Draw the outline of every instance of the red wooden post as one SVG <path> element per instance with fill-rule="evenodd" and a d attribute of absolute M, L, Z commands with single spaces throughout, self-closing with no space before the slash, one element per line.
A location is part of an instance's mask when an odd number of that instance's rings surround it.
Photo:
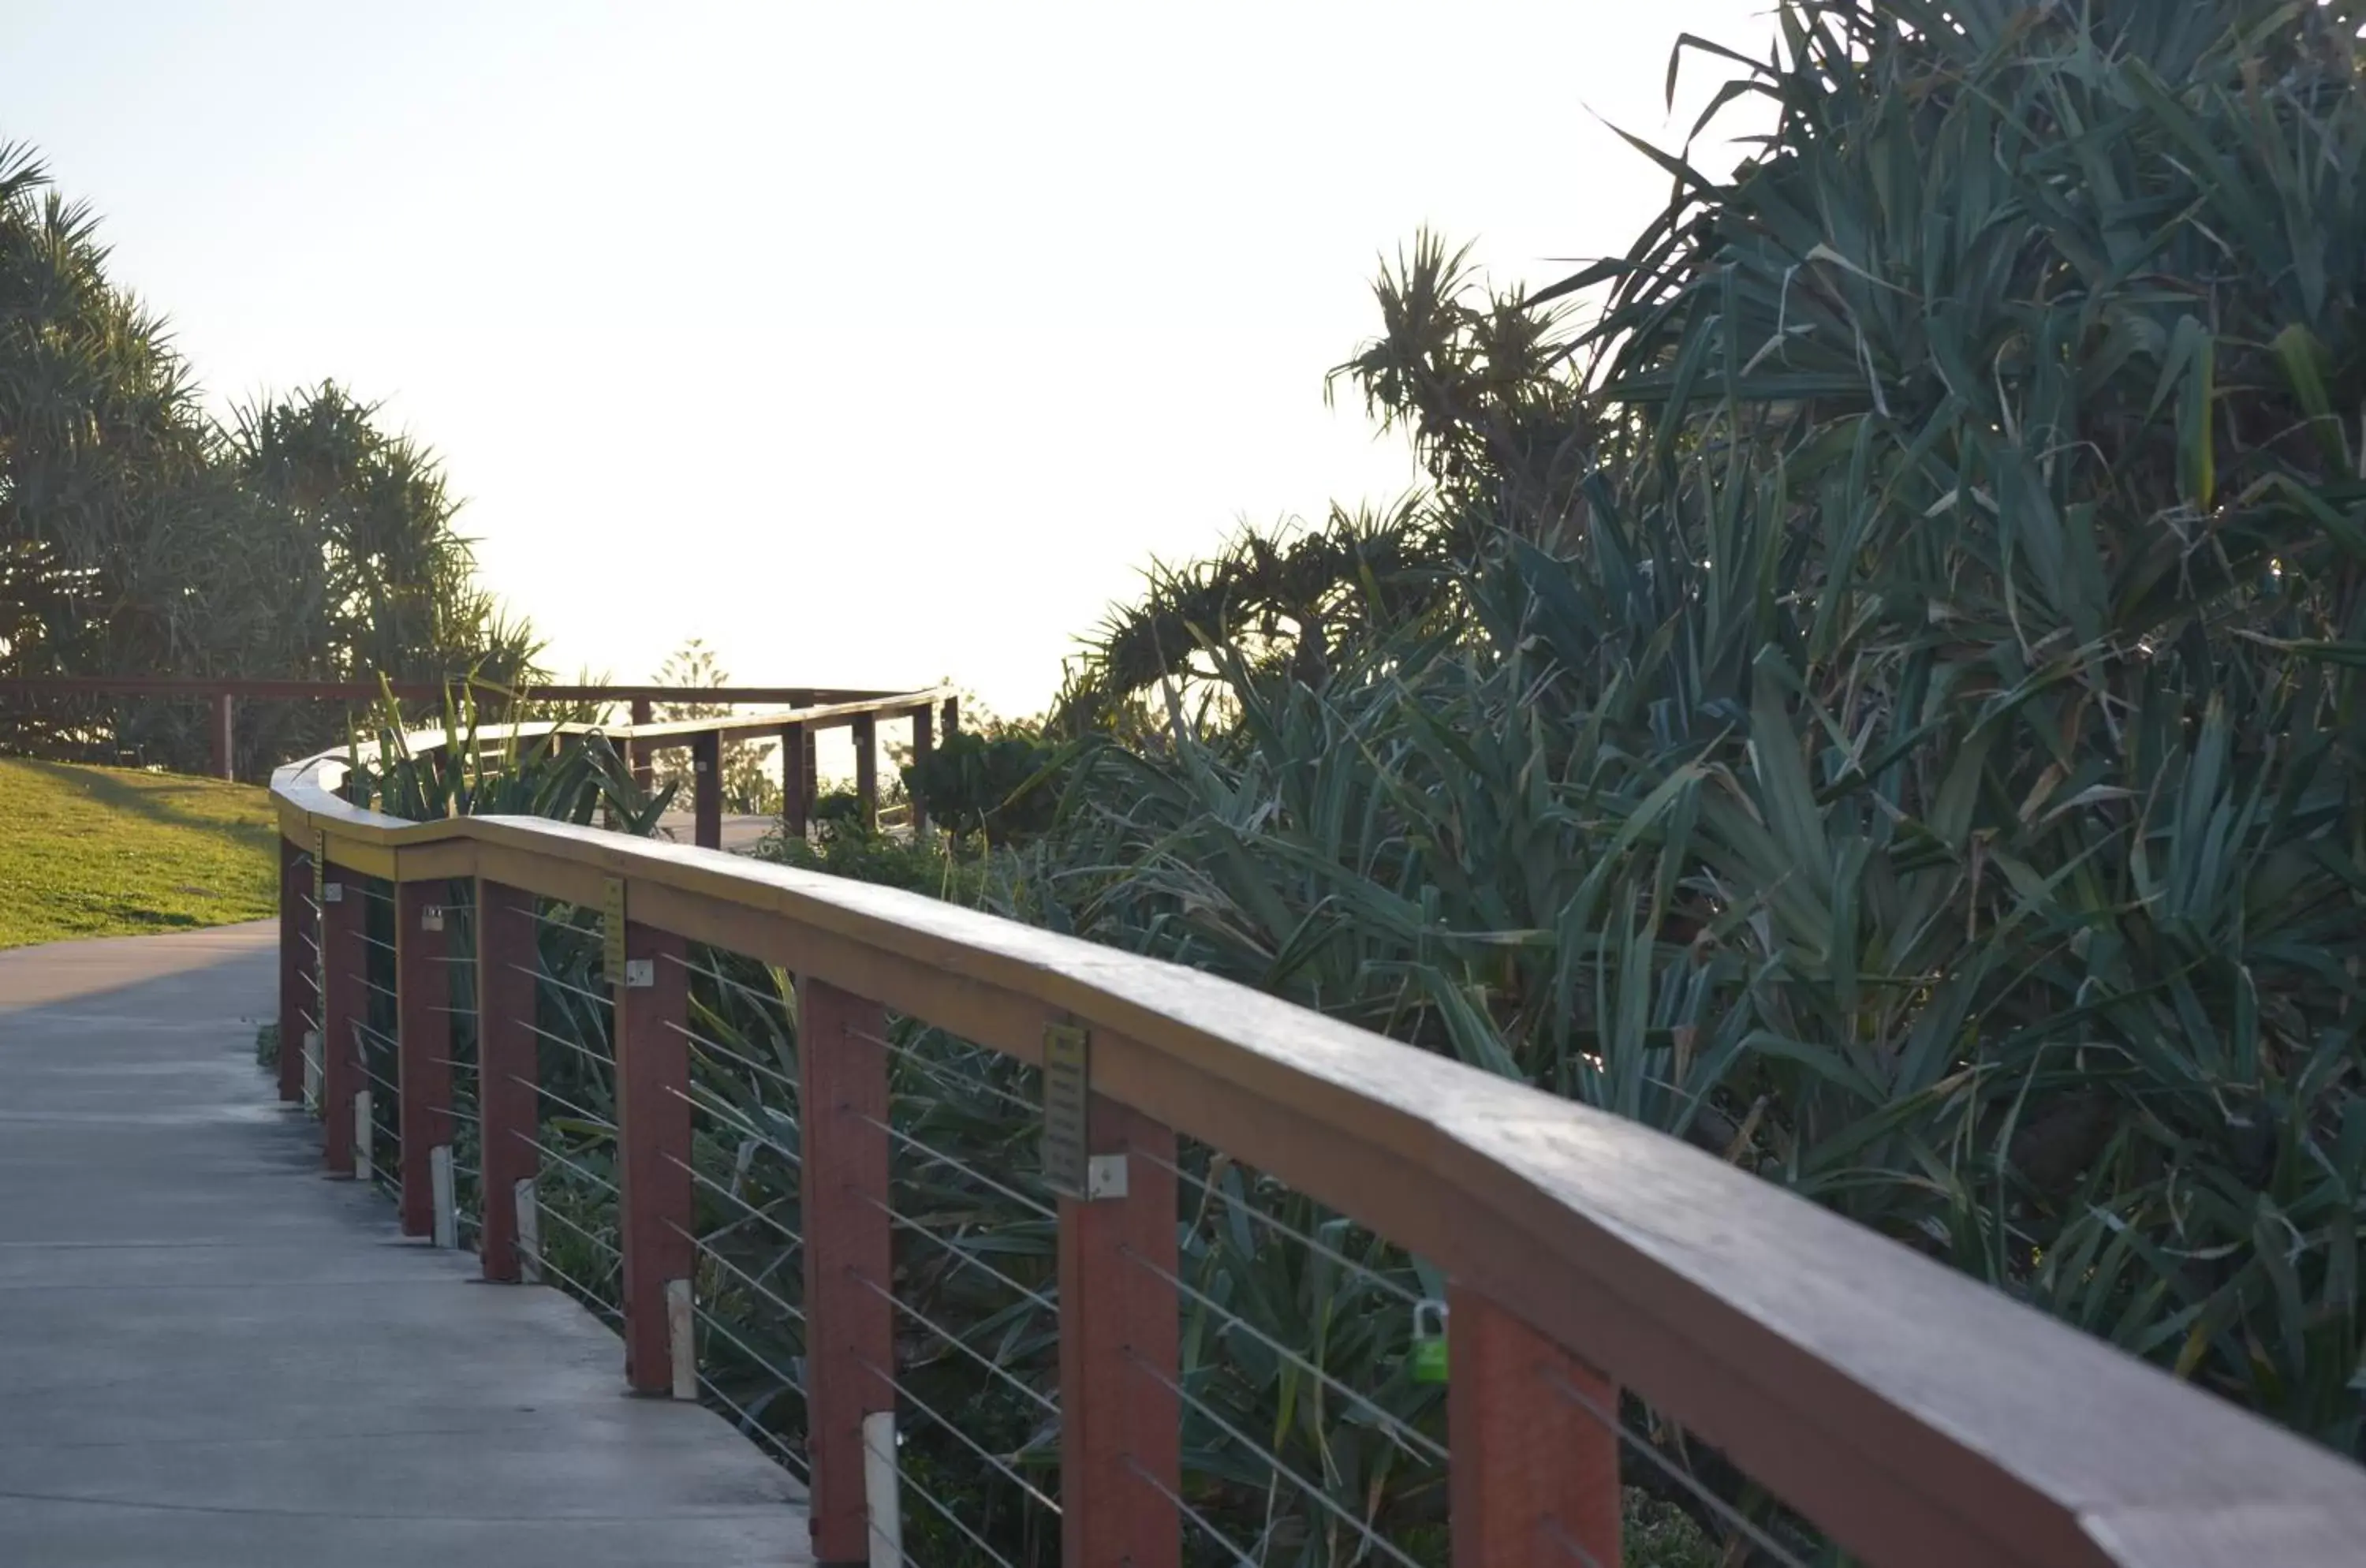
<path fill-rule="evenodd" d="M 1448 1412 L 1451 1455 L 1449 1486 L 1453 1562 L 1468 1568 L 1518 1563 L 1584 1562 L 1591 1568 L 1619 1568 L 1621 1546 L 1617 1390 L 1605 1377 L 1482 1295 L 1449 1286 Z M 1591 1412 L 1571 1395 L 1572 1389 L 1594 1406 Z"/>
<path fill-rule="evenodd" d="M 654 773 L 650 750 L 644 742 L 636 739 L 630 742 L 630 756 L 632 775 L 638 788 L 647 793 L 654 787 Z M 653 705 L 648 698 L 635 698 L 631 704 L 631 724 L 637 728 L 653 723 Z"/>
<path fill-rule="evenodd" d="M 396 890 L 396 942 L 397 1041 L 400 1179 L 400 1229 L 407 1235 L 431 1235 L 435 1227 L 433 1151 L 452 1145 L 451 992 L 446 930 L 449 884 L 436 881 L 399 884 Z"/>
<path fill-rule="evenodd" d="M 818 802 L 820 795 L 818 767 L 819 730 L 807 728 L 805 733 L 803 746 L 804 766 L 804 797 L 810 810 L 814 804 Z"/>
<path fill-rule="evenodd" d="M 888 1078 L 886 1051 L 861 1035 L 884 1038 L 885 1018 L 881 1006 L 806 976 L 798 984 L 805 1241 L 808 1456 L 812 1472 L 809 1504 L 814 1558 L 821 1564 L 857 1564 L 870 1561 L 862 1425 L 865 1415 L 895 1409 L 895 1393 L 881 1375 L 895 1372 L 893 1307 L 878 1292 L 892 1289 L 889 1201 Z"/>
<path fill-rule="evenodd" d="M 783 780 L 783 824 L 786 836 L 793 840 L 802 840 L 807 834 L 812 802 L 808 760 L 809 737 L 806 726 L 801 721 L 784 725 L 782 730 L 782 751 Z"/>
<path fill-rule="evenodd" d="M 616 980 L 618 1170 L 626 1382 L 636 1393 L 666 1393 L 673 1387 L 668 1302 L 668 1283 L 692 1280 L 695 1256 L 688 1038 L 686 945 L 682 938 L 628 920 L 625 925 L 625 973 Z"/>
<path fill-rule="evenodd" d="M 1088 1150 L 1094 1156 L 1123 1156 L 1123 1194 L 1085 1200 L 1065 1196 L 1059 1202 L 1062 1563 L 1097 1568 L 1178 1568 L 1181 1521 L 1171 1497 L 1180 1495 L 1179 1307 L 1172 1280 L 1177 1273 L 1176 1146 L 1171 1130 L 1115 1101 L 1094 1096 L 1089 1103 Z"/>
<path fill-rule="evenodd" d="M 722 785 L 721 735 L 711 730 L 693 736 L 691 747 L 693 767 L 694 842 L 699 847 L 717 849 L 721 848 Z"/>
<path fill-rule="evenodd" d="M 535 1021 L 537 956 L 535 895 L 502 884 L 479 880 L 476 906 L 479 1102 L 480 1122 L 481 1263 L 485 1279 L 513 1283 L 521 1278 L 514 1191 L 519 1181 L 539 1179 L 537 1043 L 531 1027 Z"/>
<path fill-rule="evenodd" d="M 932 711 L 925 705 L 913 710 L 910 716 L 912 767 L 915 779 L 921 776 L 933 751 Z M 908 789 L 910 823 L 916 836 L 924 832 L 928 825 L 928 817 L 921 795 L 917 789 Z"/>
<path fill-rule="evenodd" d="M 878 793 L 875 716 L 866 714 L 854 717 L 851 727 L 855 754 L 856 791 L 862 820 L 866 829 L 876 829 Z"/>
<path fill-rule="evenodd" d="M 367 992 L 364 982 L 369 953 L 365 936 L 366 903 L 356 877 L 349 886 L 347 875 L 332 863 L 323 877 L 320 942 L 322 955 L 321 1079 L 321 1106 L 324 1127 L 324 1165 L 332 1176 L 348 1179 L 355 1174 L 354 1101 L 364 1081 L 360 1063 L 359 1026 L 366 1014 Z"/>
<path fill-rule="evenodd" d="M 227 690 L 216 694 L 211 724 L 215 776 L 226 780 L 235 780 L 235 735 L 234 725 L 235 699 Z"/>
<path fill-rule="evenodd" d="M 310 1027 L 306 1016 L 315 971 L 306 939 L 311 928 L 307 905 L 311 886 L 310 856 L 307 850 L 283 837 L 280 841 L 281 875 L 279 896 L 279 1054 L 277 1065 L 277 1089 L 282 1101 L 299 1102 L 304 1093 L 304 1040 Z"/>

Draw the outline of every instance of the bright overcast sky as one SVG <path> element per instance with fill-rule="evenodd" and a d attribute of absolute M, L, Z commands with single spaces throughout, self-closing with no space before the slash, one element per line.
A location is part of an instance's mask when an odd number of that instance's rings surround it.
<path fill-rule="evenodd" d="M 1667 184 L 1603 123 L 1674 140 L 1661 94 L 1672 41 L 1688 29 L 1763 55 L 1765 0 L 1564 0 L 1559 4 L 730 6 L 546 0 L 406 6 L 0 0 L 0 138 L 38 145 L 62 189 L 100 211 L 118 276 L 161 310 L 218 401 L 334 377 L 443 454 L 488 580 L 542 629 L 555 668 L 640 680 L 686 637 L 704 636 L 739 681 L 886 687 L 951 676 L 1007 714 L 1042 706 L 1063 659 L 1153 557 L 1188 558 L 1238 526 L 1400 493 L 1414 475 L 1403 445 L 1374 440 L 1358 406 L 1324 407 L 1323 375 L 1375 329 L 1369 277 L 1422 224 L 1471 241 L 1500 282 L 1561 276 L 1560 259 L 1622 250 Z M 1688 62 L 1692 103 L 1716 81 L 1716 62 Z"/>

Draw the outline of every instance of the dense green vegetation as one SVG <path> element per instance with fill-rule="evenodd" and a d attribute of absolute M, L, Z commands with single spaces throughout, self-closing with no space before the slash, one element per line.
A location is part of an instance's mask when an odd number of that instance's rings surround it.
<path fill-rule="evenodd" d="M 2357 669 L 2366 661 L 2366 490 L 2354 412 L 2366 398 L 2366 117 L 2351 7 L 2230 0 L 2180 6 L 1789 0 L 1772 66 L 1688 45 L 1778 117 L 1772 139 L 1728 181 L 1663 153 L 1676 197 L 1629 252 L 1525 299 L 1489 297 L 1446 248 L 1426 241 L 1379 284 L 1384 333 L 1340 370 L 1342 384 L 1419 443 L 1436 485 L 1411 526 L 1448 560 L 1449 588 L 1408 611 L 1200 626 L 1164 715 L 1124 705 L 1135 647 L 1171 647 L 1171 592 L 1116 623 L 1078 684 L 1110 697 L 1086 715 L 1059 824 L 1020 856 L 1014 907 L 1090 937 L 1164 953 L 1669 1130 L 2349 1454 L 2366 1452 L 2357 1256 L 2366 1209 L 2366 1051 L 2360 1039 L 2366 822 Z"/>
<path fill-rule="evenodd" d="M 265 918 L 276 910 L 278 861 L 268 804 L 262 788 L 135 771 L 0 758 L 0 949 L 84 937 L 145 934 Z"/>
<path fill-rule="evenodd" d="M 474 671 L 502 681 L 533 675 L 534 638 L 474 583 L 468 545 L 453 528 L 457 505 L 429 451 L 381 427 L 374 410 L 329 382 L 214 419 L 160 320 L 110 277 L 92 213 L 57 195 L 30 151 L 0 143 L 0 677 L 68 674 L 435 679 Z M 49 700 L 0 705 L 0 750 L 68 759 L 122 760 L 199 771 L 211 754 L 201 705 L 183 703 Z M 238 744 L 242 776 L 344 738 L 344 714 L 258 704 L 242 716 Z"/>

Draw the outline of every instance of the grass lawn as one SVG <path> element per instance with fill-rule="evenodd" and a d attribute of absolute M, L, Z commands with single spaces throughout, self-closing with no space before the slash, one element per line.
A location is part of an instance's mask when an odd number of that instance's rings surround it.
<path fill-rule="evenodd" d="M 264 918 L 276 910 L 278 852 L 265 789 L 187 776 L 0 758 L 0 949 L 90 936 L 152 933 Z"/>

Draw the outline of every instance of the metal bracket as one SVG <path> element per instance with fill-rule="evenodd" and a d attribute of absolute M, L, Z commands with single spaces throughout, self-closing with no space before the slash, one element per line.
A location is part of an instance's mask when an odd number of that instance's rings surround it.
<path fill-rule="evenodd" d="M 542 1278 L 538 1202 L 536 1179 L 524 1177 L 514 1181 L 513 1192 L 516 1261 L 519 1282 L 524 1284 L 539 1283 Z"/>
<path fill-rule="evenodd" d="M 453 1153 L 450 1145 L 438 1145 L 432 1147 L 430 1168 L 433 1218 L 433 1245 L 439 1249 L 452 1249 L 457 1247 L 457 1222 Z"/>
<path fill-rule="evenodd" d="M 694 1401 L 698 1396 L 698 1384 L 693 1281 L 687 1279 L 666 1280 L 664 1287 L 670 1358 L 670 1394 L 675 1400 Z"/>
<path fill-rule="evenodd" d="M 623 965 L 623 983 L 626 988 L 653 988 L 655 985 L 656 960 L 650 959 L 627 959 Z"/>
<path fill-rule="evenodd" d="M 325 884 L 321 891 L 321 903 L 335 904 L 344 902 L 344 885 L 339 881 L 330 881 Z"/>
<path fill-rule="evenodd" d="M 1089 1156 L 1085 1197 L 1089 1201 L 1123 1199 L 1129 1196 L 1128 1164 L 1124 1155 L 1097 1155 Z"/>
<path fill-rule="evenodd" d="M 444 907 L 439 905 L 430 905 L 422 907 L 422 931 L 442 932 L 445 928 L 445 914 Z"/>

